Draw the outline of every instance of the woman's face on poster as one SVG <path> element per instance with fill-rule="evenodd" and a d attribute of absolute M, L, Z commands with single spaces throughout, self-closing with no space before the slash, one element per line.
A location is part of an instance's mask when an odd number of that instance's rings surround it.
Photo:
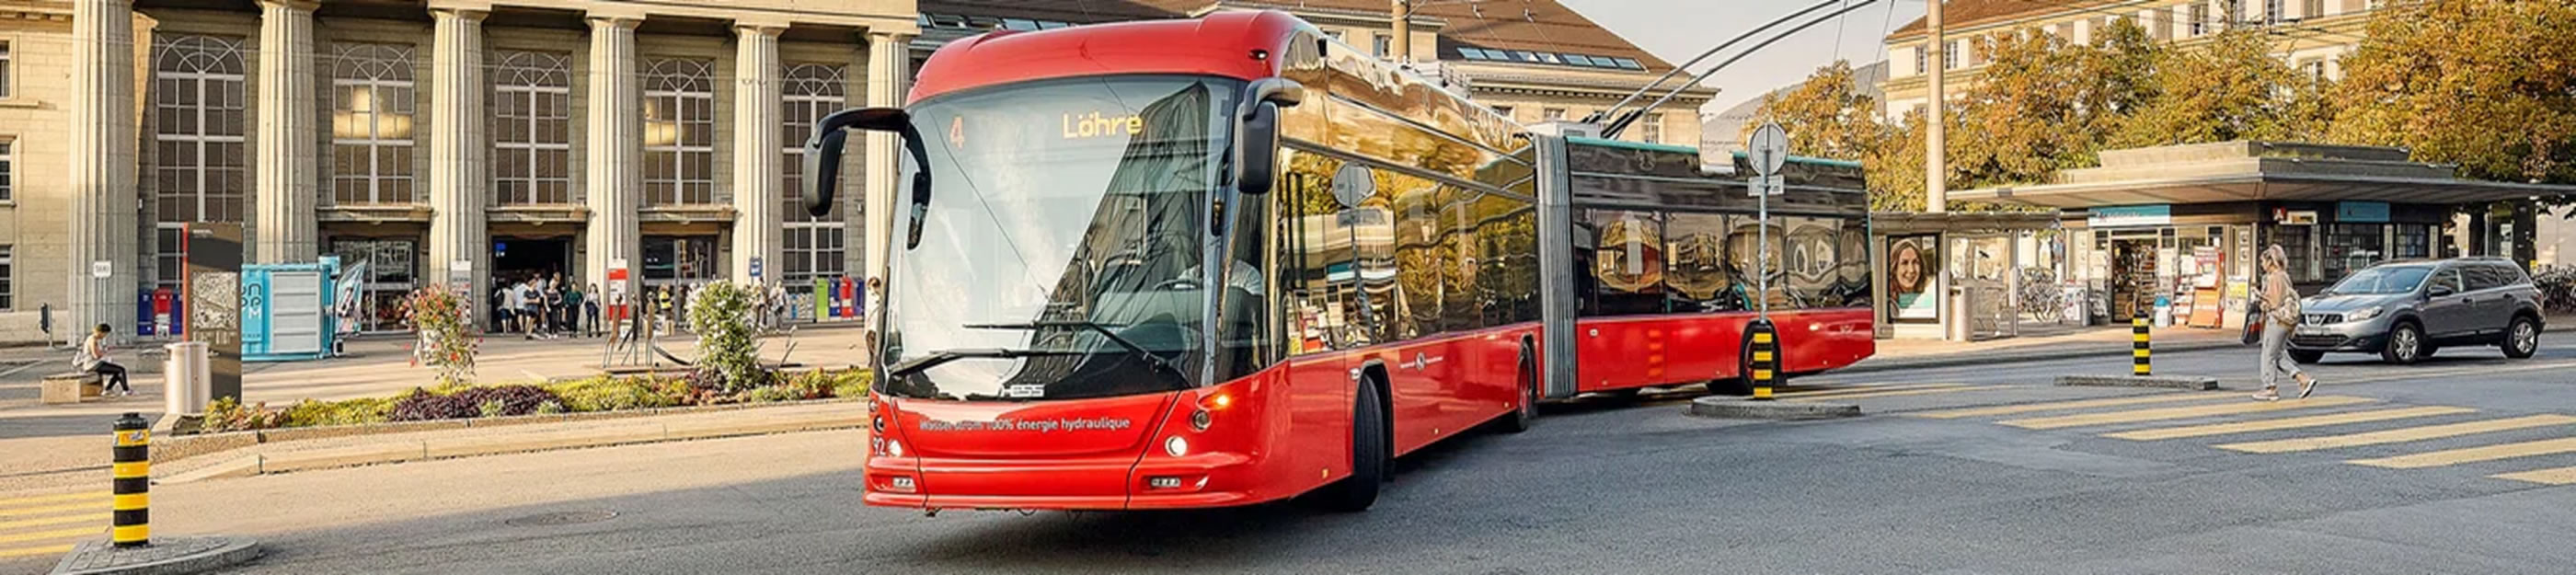
<path fill-rule="evenodd" d="M 1892 269 L 1896 282 L 1897 291 L 1901 293 L 1920 293 L 1923 289 L 1923 264 L 1921 250 L 1911 243 L 1898 246 L 1893 259 Z"/>

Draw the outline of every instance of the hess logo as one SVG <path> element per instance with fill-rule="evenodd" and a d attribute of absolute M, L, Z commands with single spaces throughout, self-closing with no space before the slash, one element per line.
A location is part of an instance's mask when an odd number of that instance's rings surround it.
<path fill-rule="evenodd" d="M 1061 116 L 1060 125 L 1062 139 L 1086 139 L 1091 138 L 1133 136 L 1141 133 L 1144 123 L 1140 115 L 1105 116 L 1097 111 L 1086 114 L 1065 113 Z"/>

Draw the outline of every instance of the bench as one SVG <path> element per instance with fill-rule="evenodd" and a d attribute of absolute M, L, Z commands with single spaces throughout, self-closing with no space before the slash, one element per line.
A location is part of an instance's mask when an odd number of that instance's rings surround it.
<path fill-rule="evenodd" d="M 40 401 L 45 404 L 62 404 L 77 403 L 103 395 L 102 377 L 92 372 L 66 372 L 45 376 L 42 381 L 40 393 Z"/>

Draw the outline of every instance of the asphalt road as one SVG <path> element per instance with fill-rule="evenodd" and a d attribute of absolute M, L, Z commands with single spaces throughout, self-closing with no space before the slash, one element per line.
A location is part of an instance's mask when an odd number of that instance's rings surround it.
<path fill-rule="evenodd" d="M 238 573 L 971 573 L 1064 572 L 1501 573 L 1769 572 L 1796 573 L 2565 573 L 2576 559 L 2576 487 L 2492 476 L 2576 466 L 2576 421 L 2444 435 L 2437 429 L 2554 414 L 2576 416 L 2576 345 L 2555 341 L 2533 360 L 2506 360 L 2492 350 L 2449 350 L 2423 366 L 2394 367 L 2337 357 L 2314 369 L 2328 385 L 2306 403 L 2258 404 L 2244 398 L 2254 364 L 2250 348 L 2161 356 L 2158 373 L 2218 375 L 2232 391 L 2213 393 L 2047 386 L 2055 374 L 2126 372 L 2126 357 L 1823 376 L 1797 381 L 1811 398 L 1860 402 L 1869 417 L 1783 424 L 1718 421 L 1682 416 L 1681 394 L 1554 405 L 1536 430 L 1523 435 L 1467 435 L 1406 459 L 1376 509 L 1361 514 L 1328 514 L 1290 505 L 1173 513 L 949 513 L 934 517 L 858 504 L 855 432 L 815 433 L 454 460 L 161 486 L 154 493 L 155 533 L 227 533 L 263 538 L 272 554 Z M 2271 440 L 2343 441 L 2351 445 L 2287 452 Z M 42 569 L 35 559 L 0 559 L 0 572 Z M 2352 435 L 2372 432 L 2415 439 L 2365 444 Z"/>

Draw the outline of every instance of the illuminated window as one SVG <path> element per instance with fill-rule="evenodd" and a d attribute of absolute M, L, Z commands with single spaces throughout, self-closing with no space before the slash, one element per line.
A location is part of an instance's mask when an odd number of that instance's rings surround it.
<path fill-rule="evenodd" d="M 490 158 L 496 205 L 558 205 L 570 203 L 570 76 L 568 55 L 550 53 L 507 51 L 499 53 L 498 63 L 491 72 L 494 92 L 488 107 L 493 117 L 491 135 L 494 150 Z"/>
<path fill-rule="evenodd" d="M 407 204 L 415 202 L 412 162 L 415 103 L 414 71 L 409 46 L 377 44 L 348 44 L 339 46 L 336 57 L 332 58 L 332 181 L 334 202 L 345 205 L 382 204 Z"/>
<path fill-rule="evenodd" d="M 154 36 L 152 105 L 153 141 L 152 198 L 157 240 L 166 247 L 159 251 L 159 287 L 177 288 L 179 255 L 175 247 L 185 222 L 240 222 L 243 218 L 244 197 L 249 187 L 245 140 L 246 69 L 241 38 L 178 34 Z"/>
<path fill-rule="evenodd" d="M 647 65 L 643 95 L 644 165 L 644 198 L 646 206 L 658 206 L 713 203 L 713 118 L 712 63 L 702 60 L 676 59 L 653 59 Z"/>

